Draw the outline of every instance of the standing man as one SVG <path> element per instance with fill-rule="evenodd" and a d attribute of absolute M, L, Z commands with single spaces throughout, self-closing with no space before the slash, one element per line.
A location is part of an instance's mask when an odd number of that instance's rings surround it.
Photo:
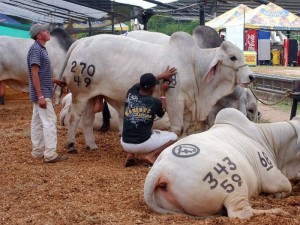
<path fill-rule="evenodd" d="M 47 24 L 34 24 L 30 30 L 30 37 L 35 40 L 34 44 L 30 47 L 27 57 L 27 63 L 29 75 L 29 83 L 30 99 L 33 103 L 33 109 L 31 125 L 31 139 L 33 148 L 31 153 L 34 158 L 44 158 L 45 163 L 54 163 L 69 159 L 65 156 L 59 156 L 56 151 L 57 145 L 57 133 L 56 124 L 57 118 L 52 104 L 53 88 L 52 82 L 60 86 L 65 86 L 65 82 L 60 80 L 52 79 L 51 66 L 49 58 L 45 46 L 46 42 L 50 40 L 49 25 Z"/>
<path fill-rule="evenodd" d="M 123 148 L 127 153 L 127 158 L 125 163 L 125 167 L 134 165 L 135 161 L 134 154 L 141 154 L 146 153 L 144 160 L 151 165 L 153 164 L 161 152 L 167 147 L 176 142 L 178 138 L 176 134 L 172 132 L 156 130 L 152 130 L 153 123 L 156 116 L 161 117 L 165 114 L 166 106 L 166 101 L 165 92 L 169 89 L 168 82 L 163 82 L 160 87 L 161 93 L 160 99 L 153 97 L 152 95 L 158 80 L 162 79 L 165 80 L 169 80 L 172 75 L 176 74 L 176 68 L 169 69 L 169 66 L 166 71 L 156 77 L 151 73 L 143 74 L 140 78 L 140 82 L 131 87 L 128 92 L 125 101 L 125 105 L 123 126 L 123 130 L 121 140 L 121 144 Z"/>

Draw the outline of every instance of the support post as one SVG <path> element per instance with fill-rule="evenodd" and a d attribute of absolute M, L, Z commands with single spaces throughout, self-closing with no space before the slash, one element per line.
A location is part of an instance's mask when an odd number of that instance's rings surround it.
<path fill-rule="evenodd" d="M 199 25 L 205 25 L 205 16 L 204 11 L 205 13 L 204 8 L 204 4 L 202 0 L 199 0 L 199 9 L 200 7 L 199 16 Z"/>
<path fill-rule="evenodd" d="M 291 111 L 290 118 L 291 119 L 296 116 L 297 112 L 297 109 L 298 103 L 300 100 L 300 80 L 296 80 L 292 81 L 294 82 L 294 90 L 295 92 L 293 94 L 293 100 L 292 107 Z"/>

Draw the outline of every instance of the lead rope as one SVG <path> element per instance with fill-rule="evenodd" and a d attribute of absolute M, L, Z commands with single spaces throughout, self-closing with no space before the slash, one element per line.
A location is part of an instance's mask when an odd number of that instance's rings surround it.
<path fill-rule="evenodd" d="M 285 95 L 279 100 L 276 102 L 272 103 L 268 103 L 264 101 L 263 101 L 257 97 L 258 96 L 254 93 L 254 89 L 255 90 L 257 89 L 255 88 L 253 83 L 249 85 L 249 88 L 257 101 L 258 101 L 265 105 L 272 106 L 278 104 L 284 100 L 288 97 L 291 97 L 292 95 L 292 91 L 289 89 L 288 88 L 285 92 Z"/>

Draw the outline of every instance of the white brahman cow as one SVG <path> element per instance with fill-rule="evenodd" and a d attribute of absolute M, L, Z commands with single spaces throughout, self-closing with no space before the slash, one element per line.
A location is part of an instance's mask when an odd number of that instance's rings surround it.
<path fill-rule="evenodd" d="M 64 126 L 68 126 L 68 124 L 70 117 L 70 107 L 72 103 L 72 95 L 73 94 L 69 93 L 61 100 L 62 105 L 62 109 L 60 112 L 59 117 L 60 125 Z M 119 128 L 119 117 L 118 113 L 112 106 L 108 104 L 108 108 L 110 112 L 110 124 L 109 128 L 112 130 L 117 131 Z M 165 115 L 164 117 L 156 119 L 154 122 L 153 127 L 155 129 L 164 130 L 168 130 L 170 126 L 168 116 Z M 95 119 L 93 123 L 93 128 L 97 130 L 101 130 L 103 127 L 103 117 L 102 112 L 99 112 L 95 114 Z M 78 126 L 79 128 L 83 128 L 82 124 L 82 120 L 80 120 L 80 122 Z"/>
<path fill-rule="evenodd" d="M 220 99 L 212 109 L 206 121 L 208 129 L 210 127 L 214 124 L 214 120 L 217 114 L 221 109 L 230 107 L 238 109 L 252 121 L 258 121 L 258 116 L 261 114 L 258 112 L 257 101 L 251 91 L 241 87 L 242 86 L 236 86 L 232 93 Z M 193 31 L 193 38 L 197 45 L 201 48 L 215 48 L 221 46 L 222 40 L 217 32 L 212 28 L 208 26 L 202 25 L 204 26 L 197 26 Z M 142 41 L 158 44 L 166 44 L 170 41 L 170 36 L 162 33 L 157 32 L 153 32 L 142 30 L 137 30 L 126 33 L 126 37 L 128 37 Z M 183 132 L 185 135 L 186 131 Z"/>
<path fill-rule="evenodd" d="M 29 88 L 28 87 L 29 83 L 27 64 L 27 54 L 31 45 L 33 44 L 34 40 L 30 39 L 19 38 L 3 36 L 0 36 L 0 81 L 4 81 L 5 84 L 17 91 L 24 92 L 28 92 Z M 53 77 L 58 77 L 61 70 L 67 52 L 69 48 L 74 41 L 63 29 L 59 28 L 54 28 L 49 35 L 51 35 L 50 39 L 46 44 L 46 48 L 50 58 Z M 56 93 L 56 104 L 58 104 L 59 98 L 60 91 Z"/>
<path fill-rule="evenodd" d="M 243 113 L 245 115 L 246 115 L 249 120 L 254 122 L 258 122 L 258 120 L 261 115 L 259 111 L 258 110 L 257 101 L 250 89 L 241 87 L 242 86 L 237 85 L 234 90 L 231 94 L 224 97 L 218 101 L 209 114 L 206 123 L 207 121 L 208 128 L 214 125 L 214 123 L 217 113 L 224 108 L 233 108 L 237 109 Z"/>
<path fill-rule="evenodd" d="M 75 131 L 82 115 L 84 116 L 83 122 L 85 138 L 87 147 L 92 150 L 97 148 L 93 133 L 93 124 L 94 118 L 93 107 L 96 96 L 102 95 L 119 113 L 120 121 L 122 121 L 124 105 L 124 99 L 128 90 L 133 84 L 138 82 L 141 75 L 146 72 L 158 74 L 165 70 L 168 65 L 177 67 L 177 76 L 172 81 L 173 87 L 166 94 L 168 112 L 171 130 L 181 136 L 185 125 L 188 126 L 191 121 L 204 121 L 215 104 L 219 99 L 231 93 L 237 84 L 247 85 L 254 79 L 253 74 L 247 65 L 243 54 L 241 50 L 229 42 L 224 41 L 220 47 L 213 49 L 200 49 L 189 34 L 182 32 L 177 32 L 172 35 L 168 44 L 161 45 L 143 42 L 122 36 L 108 35 L 104 34 L 81 39 L 75 42 L 68 51 L 62 76 L 66 81 L 73 98 L 72 103 L 70 121 L 68 129 L 67 144 L 69 153 L 76 153 L 75 142 Z M 154 96 L 158 95 L 157 89 Z"/>
<path fill-rule="evenodd" d="M 179 213 L 202 217 L 220 214 L 225 206 L 229 217 L 248 218 L 255 214 L 268 213 L 283 213 L 281 209 L 258 210 L 252 209 L 248 198 L 263 193 L 271 194 L 275 197 L 287 197 L 291 192 L 292 188 L 289 180 L 300 180 L 300 144 L 299 140 L 300 124 L 300 116 L 288 122 L 281 122 L 265 124 L 259 124 L 251 122 L 238 110 L 231 108 L 227 108 L 220 111 L 216 118 L 214 126 L 207 131 L 185 137 L 167 148 L 162 152 L 147 175 L 144 187 L 144 198 L 148 206 L 157 213 Z"/>
<path fill-rule="evenodd" d="M 231 107 L 239 109 L 242 112 L 252 121 L 257 121 L 258 119 L 257 101 L 250 91 L 238 85 L 234 89 L 233 93 L 220 99 L 213 108 L 206 121 L 208 129 L 213 125 L 216 114 L 222 109 L 227 107 Z M 206 26 L 197 26 L 193 32 L 193 37 L 195 41 L 200 48 L 209 48 L 218 47 L 221 45 L 222 41 L 218 33 L 210 27 Z M 112 130 L 116 130 L 120 128 L 118 116 L 118 112 L 108 104 L 108 109 L 110 112 L 110 116 L 109 113 L 105 114 L 111 117 L 109 118 L 103 117 L 103 113 L 96 113 L 93 125 L 93 128 L 97 130 L 106 131 L 110 128 Z M 126 33 L 125 36 L 142 41 L 159 44 L 167 44 L 171 37 L 162 33 L 145 31 L 143 30 L 138 30 L 136 31 L 131 31 Z M 62 103 L 68 99 L 68 104 L 61 109 L 60 116 L 60 125 L 67 125 L 70 116 L 70 112 L 69 108 L 71 104 L 71 92 L 62 99 Z M 167 130 L 170 126 L 167 112 L 164 117 L 160 118 L 154 122 L 154 129 Z M 82 128 L 81 121 L 78 126 Z M 184 137 L 186 132 L 184 131 Z"/>

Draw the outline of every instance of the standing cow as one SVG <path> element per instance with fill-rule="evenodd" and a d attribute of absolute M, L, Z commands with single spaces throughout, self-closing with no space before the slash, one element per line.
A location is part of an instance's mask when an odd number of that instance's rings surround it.
<path fill-rule="evenodd" d="M 259 114 L 257 106 L 257 102 L 254 96 L 251 91 L 240 86 L 236 86 L 232 93 L 220 99 L 212 109 L 212 111 L 210 112 L 206 121 L 207 127 L 202 126 L 204 130 L 200 130 L 200 132 L 205 130 L 210 127 L 214 124 L 214 120 L 217 114 L 221 109 L 229 107 L 235 108 L 241 111 L 245 115 L 252 121 L 258 121 L 258 116 Z M 220 46 L 223 40 L 222 40 L 217 32 L 212 28 L 208 26 L 203 25 L 201 26 L 197 26 L 193 31 L 193 38 L 198 47 L 203 48 L 215 48 Z M 166 44 L 170 41 L 170 36 L 162 33 L 156 32 L 152 32 L 141 30 L 127 32 L 126 36 L 135 39 L 151 43 L 160 44 Z M 183 132 L 185 135 L 186 131 Z"/>
<path fill-rule="evenodd" d="M 0 81 L 4 81 L 4 83 L 17 91 L 24 92 L 28 92 L 28 80 L 29 82 L 26 60 L 27 62 L 27 54 L 31 45 L 33 44 L 34 40 L 30 39 L 18 38 L 13 37 L 1 36 L 0 39 Z M 53 77 L 57 78 L 62 68 L 63 63 L 67 52 L 69 48 L 74 41 L 63 29 L 59 28 L 55 28 L 50 32 L 51 38 L 46 44 L 46 48 L 50 58 Z M 57 105 L 59 100 L 58 96 L 60 92 L 56 92 L 56 103 Z"/>
<path fill-rule="evenodd" d="M 181 213 L 196 216 L 208 216 L 220 214 L 225 206 L 229 217 L 248 218 L 255 214 L 268 213 L 283 213 L 281 209 L 259 210 L 252 209 L 249 202 L 250 197 L 263 193 L 271 194 L 275 197 L 287 197 L 292 191 L 290 180 L 300 181 L 300 160 L 299 156 L 300 146 L 299 136 L 300 130 L 300 116 L 288 122 L 283 122 L 264 124 L 257 124 L 250 121 L 238 110 L 231 108 L 227 108 L 220 111 L 215 121 L 215 125 L 207 131 L 185 137 L 167 148 L 162 152 L 147 175 L 144 187 L 144 198 L 148 206 L 153 210 L 160 213 Z"/>
<path fill-rule="evenodd" d="M 75 130 L 83 114 L 86 145 L 91 149 L 97 148 L 94 138 L 93 129 L 94 114 L 91 107 L 94 103 L 96 96 L 101 95 L 118 111 L 121 121 L 124 104 L 124 99 L 127 91 L 133 83 L 137 83 L 141 74 L 148 72 L 157 74 L 166 69 L 167 65 L 176 66 L 178 73 L 172 82 L 174 86 L 167 93 L 167 110 L 169 117 L 171 130 L 180 136 L 184 130 L 184 126 L 189 124 L 192 120 L 205 121 L 213 105 L 221 98 L 231 93 L 237 84 L 248 85 L 253 79 L 253 75 L 246 63 L 242 51 L 229 42 L 224 41 L 220 47 L 213 49 L 200 49 L 189 34 L 182 32 L 177 32 L 172 35 L 168 44 L 160 45 L 143 42 L 121 36 L 107 35 L 100 35 L 81 39 L 75 42 L 70 48 L 67 55 L 63 72 L 63 76 L 72 94 L 72 106 L 68 134 L 67 146 L 69 152 L 77 152 L 75 145 Z M 157 89 L 154 95 L 158 95 Z"/>

